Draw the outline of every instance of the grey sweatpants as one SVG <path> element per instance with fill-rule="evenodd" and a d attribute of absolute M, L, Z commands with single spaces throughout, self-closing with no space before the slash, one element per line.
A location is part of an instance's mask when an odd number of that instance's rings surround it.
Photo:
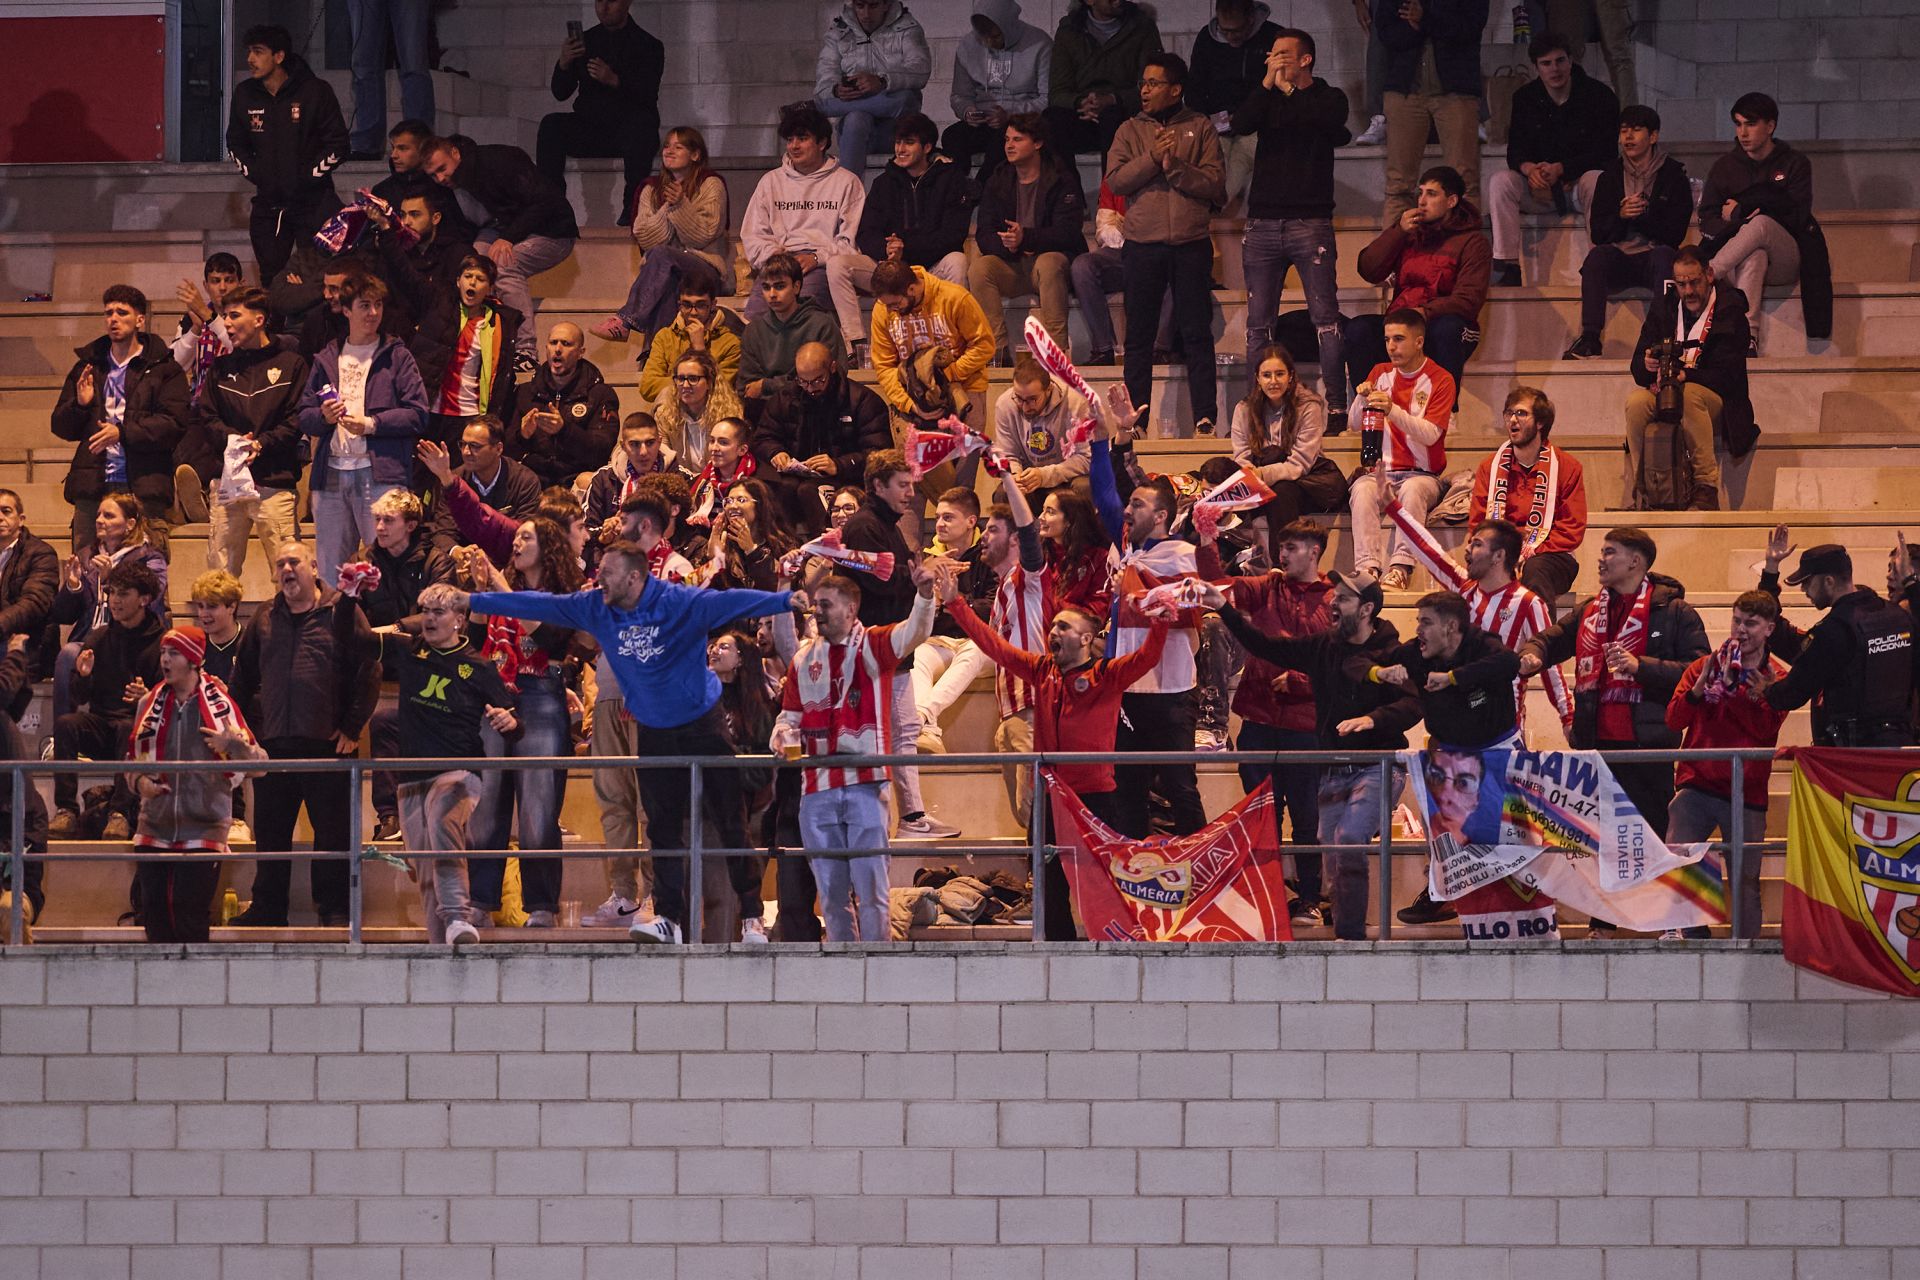
<path fill-rule="evenodd" d="M 455 769 L 438 775 L 428 781 L 402 783 L 396 790 L 405 848 L 412 854 L 464 854 L 468 846 L 468 820 L 480 796 L 481 782 L 476 772 Z M 464 856 L 438 857 L 420 858 L 427 864 L 419 878 L 429 942 L 444 943 L 448 925 L 467 919 L 470 904 Z"/>

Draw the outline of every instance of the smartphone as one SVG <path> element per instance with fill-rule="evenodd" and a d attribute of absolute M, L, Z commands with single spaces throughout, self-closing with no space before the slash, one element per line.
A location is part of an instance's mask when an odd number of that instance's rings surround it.
<path fill-rule="evenodd" d="M 583 28 L 582 23 L 579 19 L 567 20 L 566 27 L 567 35 L 569 40 L 580 40 L 583 35 Z"/>
<path fill-rule="evenodd" d="M 855 77 L 851 75 L 843 75 L 840 81 L 841 87 L 851 88 L 855 87 L 856 83 Z"/>

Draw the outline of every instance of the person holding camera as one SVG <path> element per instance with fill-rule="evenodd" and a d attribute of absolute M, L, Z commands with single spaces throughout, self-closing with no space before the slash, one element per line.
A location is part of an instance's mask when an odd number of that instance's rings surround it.
<path fill-rule="evenodd" d="M 1698 510 L 1718 510 L 1719 467 L 1715 452 L 1716 438 L 1723 440 L 1731 456 L 1741 457 L 1752 449 L 1759 433 L 1748 391 L 1749 330 L 1744 296 L 1739 289 L 1716 284 L 1713 270 L 1698 248 L 1690 245 L 1676 252 L 1670 288 L 1650 305 L 1629 369 L 1639 388 L 1627 395 L 1625 414 L 1629 490 L 1633 509 L 1675 506 Z M 1646 443 L 1649 425 L 1656 422 L 1679 425 L 1691 456 L 1691 485 L 1682 473 L 1676 483 L 1676 493 L 1691 500 L 1674 502 L 1650 486 Z"/>

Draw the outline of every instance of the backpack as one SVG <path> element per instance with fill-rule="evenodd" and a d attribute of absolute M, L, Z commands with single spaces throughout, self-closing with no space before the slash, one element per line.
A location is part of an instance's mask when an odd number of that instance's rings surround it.
<path fill-rule="evenodd" d="M 1636 510 L 1683 510 L 1690 505 L 1695 486 L 1693 465 L 1687 439 L 1679 423 L 1650 421 L 1646 427 L 1638 476 L 1631 477 L 1630 508 Z"/>

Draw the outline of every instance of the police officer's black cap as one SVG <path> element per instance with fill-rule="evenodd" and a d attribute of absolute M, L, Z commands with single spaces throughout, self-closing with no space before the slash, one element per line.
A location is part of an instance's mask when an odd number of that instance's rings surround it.
<path fill-rule="evenodd" d="M 1802 552 L 1798 566 L 1786 579 L 1786 585 L 1797 586 L 1817 575 L 1829 574 L 1851 578 L 1853 568 L 1850 555 L 1844 547 L 1838 544 L 1820 544 Z"/>

